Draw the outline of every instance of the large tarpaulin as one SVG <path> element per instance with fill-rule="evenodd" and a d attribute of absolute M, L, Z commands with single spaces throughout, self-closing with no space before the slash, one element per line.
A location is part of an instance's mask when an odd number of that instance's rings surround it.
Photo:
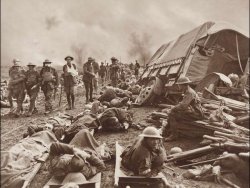
<path fill-rule="evenodd" d="M 211 22 L 207 22 L 202 25 L 194 29 L 187 33 L 180 36 L 175 40 L 168 43 L 169 44 L 162 45 L 160 49 L 154 54 L 149 63 L 148 66 L 150 66 L 154 64 L 158 64 L 166 62 L 177 59 L 181 57 L 185 57 L 191 45 L 195 43 L 202 36 L 206 35 L 208 29 L 215 23 Z"/>

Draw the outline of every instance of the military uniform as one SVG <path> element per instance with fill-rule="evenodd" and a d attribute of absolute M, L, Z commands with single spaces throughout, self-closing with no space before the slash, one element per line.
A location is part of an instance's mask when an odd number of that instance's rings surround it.
<path fill-rule="evenodd" d="M 93 60 L 94 59 L 90 58 L 89 57 L 88 62 L 86 62 L 83 66 L 83 79 L 82 77 L 85 86 L 86 94 L 86 103 L 90 102 L 88 101 L 92 102 L 93 100 L 92 96 L 93 92 L 93 79 L 95 76 L 93 72 L 93 68 L 91 64 L 91 63 Z"/>
<path fill-rule="evenodd" d="M 88 130 L 81 130 L 81 131 L 77 133 L 70 143 L 71 144 L 56 143 L 52 143 L 50 147 L 50 159 L 49 157 L 50 164 L 49 169 L 52 174 L 56 177 L 59 177 L 64 176 L 73 171 L 72 170 L 70 166 L 70 164 L 71 160 L 74 154 L 74 152 L 73 148 L 75 147 L 79 149 L 83 149 L 86 152 L 90 154 L 90 158 L 86 159 L 83 169 L 79 171 L 87 178 L 91 177 L 97 173 L 105 169 L 105 165 L 101 158 L 98 154 L 95 149 L 98 147 L 98 144 Z"/>
<path fill-rule="evenodd" d="M 30 99 L 30 103 L 29 110 L 27 115 L 29 116 L 33 113 L 38 111 L 37 110 L 35 106 L 35 102 L 39 92 L 40 86 L 40 76 L 38 72 L 39 71 L 33 70 L 27 70 L 26 73 L 26 86 L 27 94 L 29 95 Z M 31 64 L 30 64 L 27 66 L 35 66 Z"/>
<path fill-rule="evenodd" d="M 74 108 L 75 94 L 74 96 L 76 82 L 75 76 L 78 74 L 76 69 L 76 65 L 72 63 L 70 64 L 67 63 L 67 64 L 63 66 L 63 70 L 64 88 L 67 98 L 68 106 L 70 107 L 66 108 L 69 110 L 73 108 Z M 73 57 L 69 56 L 68 55 L 65 59 L 66 61 L 68 57 L 69 58 L 72 60 L 73 60 Z"/>
<path fill-rule="evenodd" d="M 52 99 L 54 92 L 55 89 L 57 89 L 59 83 L 58 76 L 58 75 L 55 69 L 51 67 L 50 67 L 45 66 L 41 69 L 40 76 L 42 80 L 41 84 L 41 88 L 44 94 L 45 98 L 45 113 L 48 113 L 52 111 Z M 49 61 L 45 62 L 46 63 L 50 63 Z"/>
<path fill-rule="evenodd" d="M 105 65 L 104 67 L 103 62 L 100 67 L 99 74 L 101 78 L 102 87 L 104 83 L 104 78 L 106 74 L 107 71 Z"/>
<path fill-rule="evenodd" d="M 169 130 L 171 134 L 167 139 L 166 137 L 166 141 L 170 141 L 176 139 L 178 136 L 178 127 L 180 127 L 183 123 L 180 121 L 191 121 L 200 120 L 205 118 L 205 114 L 200 102 L 199 96 L 197 94 L 190 86 L 186 86 L 188 87 L 185 93 L 184 92 L 184 96 L 183 100 L 170 111 L 168 122 Z"/>
<path fill-rule="evenodd" d="M 98 73 L 100 69 L 99 64 L 94 60 L 92 64 L 93 70 L 94 75 L 95 73 L 95 77 L 93 79 L 93 88 L 96 94 L 97 94 L 98 88 Z"/>
<path fill-rule="evenodd" d="M 9 73 L 10 78 L 8 86 L 8 90 L 9 94 L 8 93 L 8 98 L 10 105 L 11 108 L 13 108 L 13 106 L 12 97 L 16 98 L 17 102 L 17 107 L 16 112 L 15 112 L 17 116 L 19 116 L 22 109 L 22 104 L 24 100 L 25 96 L 25 71 L 17 64 L 10 68 Z"/>
<path fill-rule="evenodd" d="M 116 63 L 117 59 L 113 57 L 110 59 L 112 60 L 112 64 L 110 66 L 110 74 L 111 84 L 113 87 L 117 87 L 117 85 L 119 77 L 119 72 L 118 74 L 120 67 L 119 69 L 119 65 Z"/>
<path fill-rule="evenodd" d="M 140 137 L 129 147 L 125 149 L 121 156 L 122 160 L 121 163 L 126 169 L 131 170 L 134 174 L 135 175 L 145 175 L 151 172 L 152 173 L 153 172 L 157 175 L 161 170 L 162 169 L 165 157 L 166 157 L 165 150 L 161 142 L 158 145 L 156 149 L 152 150 L 147 144 L 144 139 Z"/>

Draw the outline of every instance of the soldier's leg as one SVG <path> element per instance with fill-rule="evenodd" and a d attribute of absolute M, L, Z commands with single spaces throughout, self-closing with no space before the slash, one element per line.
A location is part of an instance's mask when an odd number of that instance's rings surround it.
<path fill-rule="evenodd" d="M 89 83 L 88 82 L 84 82 L 86 94 L 85 93 L 86 97 L 86 103 L 90 102 L 89 101 Z"/>
<path fill-rule="evenodd" d="M 75 88 L 76 90 L 75 86 L 72 86 L 70 89 L 71 97 L 71 99 L 72 109 L 76 108 L 75 107 L 74 103 L 75 101 Z"/>
<path fill-rule="evenodd" d="M 66 110 L 70 110 L 71 108 L 71 104 L 70 91 L 70 86 L 66 86 L 65 89 L 66 96 L 67 100 L 68 106 L 66 109 Z"/>
<path fill-rule="evenodd" d="M 30 103 L 29 110 L 27 116 L 31 116 L 35 108 L 35 102 L 38 95 L 38 90 L 36 89 L 37 90 L 28 91 L 28 94 L 30 98 Z"/>
<path fill-rule="evenodd" d="M 90 94 L 89 98 L 90 102 L 93 102 L 93 96 L 92 98 L 93 94 L 93 81 L 91 80 L 89 84 L 89 91 L 90 89 L 89 94 Z"/>
<path fill-rule="evenodd" d="M 52 103 L 53 99 L 52 101 L 53 97 L 53 93 L 55 93 L 53 91 L 55 90 L 51 89 L 47 91 L 47 98 L 48 96 L 47 100 L 48 98 L 47 104 L 48 110 L 51 111 L 52 111 L 53 105 L 52 107 Z"/>
<path fill-rule="evenodd" d="M 25 98 L 25 94 L 24 90 L 19 90 L 15 92 L 18 92 L 17 99 L 17 109 L 15 113 L 16 117 L 19 117 L 22 109 L 22 105 Z"/>
<path fill-rule="evenodd" d="M 8 89 L 8 100 L 10 105 L 11 111 L 13 108 L 13 100 L 12 99 L 13 93 L 12 89 Z"/>

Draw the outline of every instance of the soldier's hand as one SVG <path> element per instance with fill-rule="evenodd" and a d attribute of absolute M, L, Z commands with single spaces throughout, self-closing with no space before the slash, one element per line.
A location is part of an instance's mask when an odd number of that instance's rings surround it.
<path fill-rule="evenodd" d="M 89 154 L 83 150 L 77 149 L 79 148 L 74 148 L 74 155 L 78 156 L 85 160 L 85 159 L 90 157 L 90 154 Z"/>

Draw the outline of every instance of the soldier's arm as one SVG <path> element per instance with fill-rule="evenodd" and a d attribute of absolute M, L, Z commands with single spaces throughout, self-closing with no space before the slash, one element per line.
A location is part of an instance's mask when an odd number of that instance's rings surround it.
<path fill-rule="evenodd" d="M 91 72 L 87 70 L 86 66 L 83 66 L 83 70 L 84 74 L 86 74 L 92 77 L 96 76 Z"/>
<path fill-rule="evenodd" d="M 60 143 L 55 142 L 51 144 L 50 149 L 50 155 L 55 156 L 63 154 L 74 154 L 73 147 L 71 145 Z"/>

